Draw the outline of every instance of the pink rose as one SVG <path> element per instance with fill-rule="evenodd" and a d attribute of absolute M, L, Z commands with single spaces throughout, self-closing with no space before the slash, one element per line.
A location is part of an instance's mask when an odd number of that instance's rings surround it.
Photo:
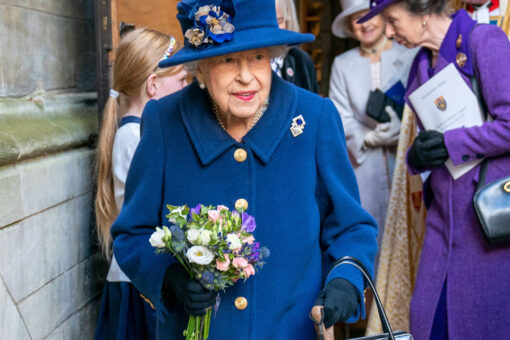
<path fill-rule="evenodd" d="M 217 210 L 209 210 L 208 212 L 208 216 L 209 220 L 213 221 L 214 222 L 215 222 L 222 218 Z"/>
<path fill-rule="evenodd" d="M 243 275 L 244 273 L 245 278 L 247 278 L 255 274 L 255 270 L 254 267 L 250 264 L 248 264 L 243 270 Z"/>
<path fill-rule="evenodd" d="M 245 258 L 241 257 L 237 257 L 233 259 L 232 263 L 234 267 L 239 269 L 243 269 L 248 265 L 248 261 Z"/>
<path fill-rule="evenodd" d="M 228 207 L 227 207 L 223 205 L 218 205 L 217 207 L 217 211 L 219 211 L 219 212 L 223 210 L 229 210 Z"/>
<path fill-rule="evenodd" d="M 255 238 L 253 236 L 249 236 L 249 237 L 243 239 L 242 242 L 242 243 L 246 243 L 250 245 L 253 244 L 254 240 L 255 242 Z"/>
<path fill-rule="evenodd" d="M 230 264 L 230 260 L 227 254 L 224 254 L 225 261 L 223 262 L 221 262 L 218 258 L 216 261 L 216 268 L 220 271 L 224 271 L 228 270 L 228 268 Z"/>

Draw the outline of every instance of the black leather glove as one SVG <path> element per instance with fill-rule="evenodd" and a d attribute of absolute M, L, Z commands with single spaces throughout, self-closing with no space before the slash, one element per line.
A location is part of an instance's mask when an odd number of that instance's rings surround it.
<path fill-rule="evenodd" d="M 359 293 L 355 287 L 348 281 L 343 279 L 338 278 L 331 281 L 323 288 L 315 302 L 315 305 L 319 305 L 324 306 L 324 324 L 326 328 L 328 328 L 337 322 L 342 321 L 346 321 L 350 316 L 354 314 L 359 304 Z"/>
<path fill-rule="evenodd" d="M 165 273 L 162 290 L 162 296 L 165 304 L 169 304 L 172 300 L 176 299 L 182 302 L 184 306 L 184 308 L 189 314 L 197 316 L 205 315 L 207 308 L 215 305 L 218 292 L 213 290 L 209 290 L 204 287 L 197 281 L 190 278 L 188 274 L 181 264 L 176 263 L 168 267 Z"/>
<path fill-rule="evenodd" d="M 420 131 L 409 151 L 408 156 L 409 164 L 418 170 L 421 171 L 442 165 L 449 157 L 444 141 L 444 137 L 443 133 L 433 130 L 427 131 Z"/>

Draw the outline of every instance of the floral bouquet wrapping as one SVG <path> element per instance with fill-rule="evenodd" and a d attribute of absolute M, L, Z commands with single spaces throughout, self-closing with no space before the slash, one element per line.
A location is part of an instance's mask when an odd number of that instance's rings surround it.
<path fill-rule="evenodd" d="M 165 253 L 170 252 L 182 265 L 192 278 L 200 282 L 205 288 L 218 291 L 233 285 L 240 279 L 246 280 L 264 265 L 263 259 L 269 256 L 269 250 L 255 241 L 253 234 L 256 226 L 254 217 L 241 210 L 230 211 L 226 206 L 220 205 L 216 207 L 200 205 L 190 209 L 186 205 L 182 206 L 166 205 L 170 212 L 166 216 L 172 225 L 157 228 L 150 238 L 151 245 L 156 248 L 156 253 Z M 208 309 L 205 316 L 190 316 L 187 329 L 183 332 L 186 339 L 199 340 L 208 338 L 211 318 L 211 309 Z"/>

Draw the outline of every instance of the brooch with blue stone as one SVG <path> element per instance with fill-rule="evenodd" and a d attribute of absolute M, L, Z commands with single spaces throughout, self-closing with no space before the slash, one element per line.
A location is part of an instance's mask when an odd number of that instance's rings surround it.
<path fill-rule="evenodd" d="M 302 115 L 300 115 L 294 118 L 293 118 L 291 127 L 290 128 L 291 134 L 292 132 L 293 137 L 296 137 L 303 133 L 304 127 L 306 124 L 306 123 Z"/>

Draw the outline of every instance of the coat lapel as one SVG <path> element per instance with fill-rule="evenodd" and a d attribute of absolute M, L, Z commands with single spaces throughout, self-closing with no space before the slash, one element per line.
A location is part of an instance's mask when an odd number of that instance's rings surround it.
<path fill-rule="evenodd" d="M 296 92 L 297 88 L 293 85 L 283 80 L 273 72 L 270 99 L 270 104 L 266 112 L 252 130 L 245 136 L 244 141 L 253 151 L 261 161 L 266 165 L 269 161 L 271 156 L 279 144 L 285 133 L 289 133 L 293 117 L 292 114 L 296 112 L 297 104 Z"/>
<path fill-rule="evenodd" d="M 211 102 L 207 90 L 201 90 L 195 81 L 185 89 L 179 99 L 179 109 L 186 130 L 201 162 L 205 166 L 212 162 L 234 145 L 239 144 L 220 127 L 211 109 Z M 284 135 L 291 126 L 291 113 L 296 111 L 295 87 L 281 79 L 273 71 L 269 106 L 265 113 L 256 125 L 243 139 L 243 143 L 249 147 L 263 163 L 267 163 Z"/>
<path fill-rule="evenodd" d="M 201 162 L 204 166 L 209 164 L 223 153 L 229 148 L 237 142 L 227 134 L 219 125 L 211 109 L 211 102 L 207 90 L 201 90 L 196 82 L 192 82 L 183 92 L 179 101 L 179 110 L 185 127 L 193 145 Z"/>

